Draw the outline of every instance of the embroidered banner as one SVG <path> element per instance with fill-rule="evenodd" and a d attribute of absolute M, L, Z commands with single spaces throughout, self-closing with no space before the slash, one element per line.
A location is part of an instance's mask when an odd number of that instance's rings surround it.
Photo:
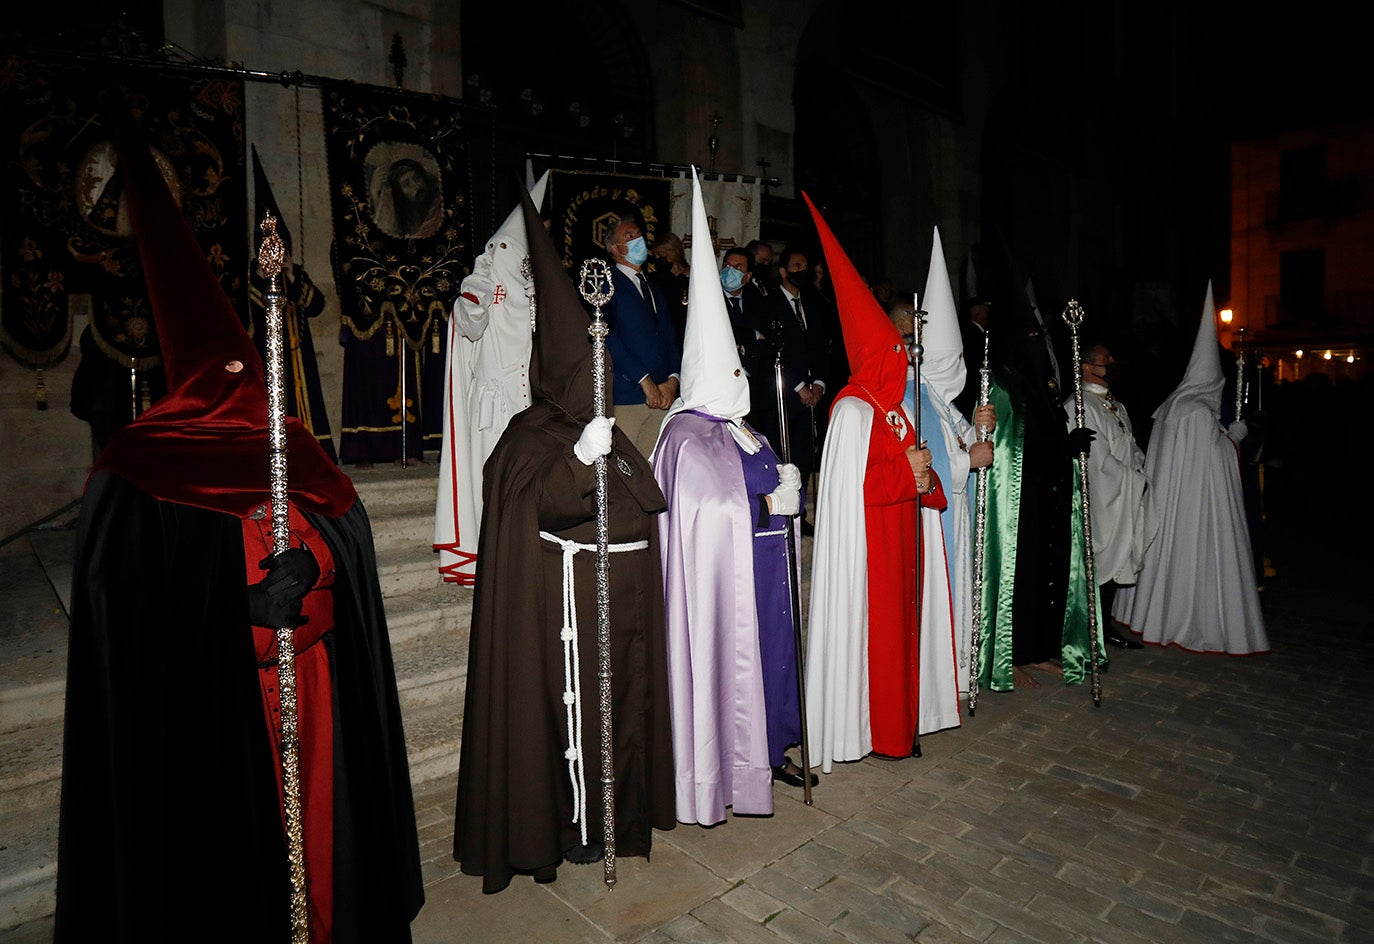
<path fill-rule="evenodd" d="M 761 216 L 761 186 L 757 181 L 745 182 L 737 177 L 701 180 L 702 197 L 713 239 L 714 248 L 718 255 L 731 248 L 742 247 L 759 236 Z M 682 237 L 686 248 L 691 249 L 692 186 L 691 175 L 679 175 L 673 179 L 671 222 L 673 232 Z"/>
<path fill-rule="evenodd" d="M 399 331 L 413 350 L 419 351 L 428 341 L 435 351 L 457 289 L 470 267 L 467 107 L 456 100 L 371 87 L 343 85 L 323 89 L 325 133 L 335 237 L 334 264 L 343 326 L 360 340 L 368 340 L 380 330 Z"/>
<path fill-rule="evenodd" d="M 237 312 L 247 321 L 247 273 L 246 198 L 243 87 L 238 80 L 102 65 L 95 67 L 11 56 L 0 61 L 0 147 L 7 156 L 0 195 L 0 344 L 23 365 L 40 369 L 62 361 L 70 347 L 72 314 L 89 313 L 93 338 L 102 352 L 126 368 L 148 369 L 161 364 L 156 335 L 118 170 L 118 159 L 99 97 L 112 83 L 121 86 L 172 190 Z"/>
<path fill-rule="evenodd" d="M 547 196 L 552 235 L 566 267 L 576 275 L 582 262 L 589 257 L 605 257 L 604 239 L 609 222 L 614 217 L 635 216 L 639 221 L 650 246 L 668 230 L 672 182 L 664 178 L 554 169 L 550 173 Z"/>

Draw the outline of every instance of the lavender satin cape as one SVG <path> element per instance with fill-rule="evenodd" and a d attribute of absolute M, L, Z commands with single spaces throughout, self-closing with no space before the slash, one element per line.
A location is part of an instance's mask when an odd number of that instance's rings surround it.
<path fill-rule="evenodd" d="M 665 584 L 665 618 L 668 641 L 669 685 L 678 821 L 708 825 L 723 821 L 729 805 L 738 814 L 771 815 L 773 806 L 759 628 L 755 602 L 754 515 L 757 499 L 746 490 L 739 451 L 724 420 L 694 412 L 676 414 L 665 426 L 654 454 L 654 474 L 669 504 L 659 521 Z"/>

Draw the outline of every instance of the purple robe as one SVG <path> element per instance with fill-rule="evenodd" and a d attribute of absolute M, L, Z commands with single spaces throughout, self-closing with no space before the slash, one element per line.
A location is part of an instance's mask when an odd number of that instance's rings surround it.
<path fill-rule="evenodd" d="M 342 463 L 387 462 L 401 459 L 402 446 L 400 402 L 400 366 L 405 363 L 407 409 L 405 452 L 408 459 L 421 459 L 424 446 L 422 439 L 419 375 L 420 355 L 406 345 L 404 362 L 395 353 L 387 354 L 386 327 L 381 327 L 371 338 L 359 339 L 346 326 L 339 334 L 344 347 L 340 450 L 339 457 Z"/>
<path fill-rule="evenodd" d="M 756 606 L 764 690 L 769 762 L 772 768 L 785 764 L 785 750 L 801 741 L 801 723 L 798 690 L 796 636 L 792 620 L 791 589 L 787 579 L 786 542 L 790 518 L 771 514 L 765 522 L 755 521 L 753 557 Z M 736 446 L 742 464 L 746 491 L 749 496 L 766 495 L 777 487 L 779 479 L 777 468 L 779 461 L 768 442 L 760 437 L 764 448 L 751 456 Z M 800 560 L 799 549 L 793 559 Z"/>
<path fill-rule="evenodd" d="M 654 454 L 654 474 L 669 504 L 659 519 L 665 583 L 665 618 L 668 641 L 670 712 L 674 753 L 676 814 L 679 821 L 709 825 L 724 821 L 727 806 L 739 814 L 768 815 L 774 812 L 763 663 L 755 589 L 755 521 L 758 498 L 747 486 L 738 448 L 724 420 L 691 411 L 677 414 L 666 424 Z M 776 460 L 769 451 L 766 470 L 776 486 Z"/>

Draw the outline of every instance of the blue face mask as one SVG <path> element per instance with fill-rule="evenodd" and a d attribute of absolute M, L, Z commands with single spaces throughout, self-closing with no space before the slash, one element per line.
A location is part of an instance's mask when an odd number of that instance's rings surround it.
<path fill-rule="evenodd" d="M 720 277 L 721 284 L 726 292 L 733 293 L 741 289 L 743 285 L 743 275 L 738 269 L 727 266 L 721 270 Z"/>
<path fill-rule="evenodd" d="M 626 245 L 626 256 L 627 260 L 631 265 L 640 266 L 647 260 L 648 256 L 647 243 L 642 235 L 630 241 Z"/>

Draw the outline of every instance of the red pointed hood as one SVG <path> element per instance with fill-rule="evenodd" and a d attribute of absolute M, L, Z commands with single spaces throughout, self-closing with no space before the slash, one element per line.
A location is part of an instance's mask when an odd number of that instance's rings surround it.
<path fill-rule="evenodd" d="M 829 274 L 832 279 L 844 343 L 850 367 L 850 384 L 859 389 L 854 393 L 886 411 L 900 408 L 905 393 L 908 359 L 899 333 L 857 271 L 808 195 L 803 193 L 819 235 Z"/>
<path fill-rule="evenodd" d="M 268 403 L 261 361 L 155 164 L 147 142 L 121 102 L 111 108 L 126 196 L 151 301 L 169 392 L 131 424 L 114 435 L 92 470 L 114 471 L 156 498 L 244 517 L 269 498 Z M 302 508 L 330 516 L 342 515 L 357 497 L 351 482 L 327 456 L 312 435 L 294 418 L 287 420 L 289 494 Z"/>

